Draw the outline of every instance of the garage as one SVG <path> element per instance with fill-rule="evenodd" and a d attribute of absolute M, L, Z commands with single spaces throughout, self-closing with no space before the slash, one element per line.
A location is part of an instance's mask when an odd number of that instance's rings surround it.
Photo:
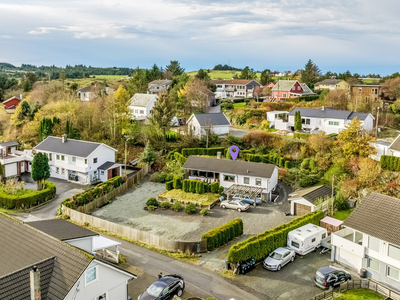
<path fill-rule="evenodd" d="M 18 175 L 17 168 L 17 163 L 11 163 L 13 164 L 9 164 L 5 165 L 5 176 L 7 177 L 14 176 Z"/>
<path fill-rule="evenodd" d="M 319 208 L 315 203 L 320 199 L 324 199 L 332 195 L 332 190 L 324 185 L 320 185 L 322 186 L 317 186 L 309 188 L 297 190 L 289 195 L 290 196 L 289 201 L 291 204 L 291 215 L 301 216 L 314 211 Z"/>
<path fill-rule="evenodd" d="M 338 247 L 337 248 L 336 257 L 336 261 L 340 263 L 351 267 L 355 269 L 356 270 L 360 270 L 362 267 L 362 259 L 363 258 L 358 255 L 345 250 L 345 249 Z"/>
<path fill-rule="evenodd" d="M 299 216 L 301 216 L 311 212 L 311 206 L 305 205 L 306 204 L 296 203 L 295 201 L 294 206 L 294 215 Z"/>

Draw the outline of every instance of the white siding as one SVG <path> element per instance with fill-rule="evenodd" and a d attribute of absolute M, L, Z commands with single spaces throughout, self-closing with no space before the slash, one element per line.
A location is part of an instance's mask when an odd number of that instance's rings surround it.
<path fill-rule="evenodd" d="M 18 175 L 17 170 L 17 163 L 13 163 L 5 165 L 5 171 L 6 177 L 8 177 Z"/>
<path fill-rule="evenodd" d="M 92 236 L 88 237 L 86 237 L 77 239 L 67 240 L 65 242 L 76 247 L 84 250 L 89 253 L 93 253 L 93 249 Z"/>

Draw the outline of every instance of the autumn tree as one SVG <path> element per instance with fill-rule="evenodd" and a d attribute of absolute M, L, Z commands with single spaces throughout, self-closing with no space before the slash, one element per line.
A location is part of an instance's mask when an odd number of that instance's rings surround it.
<path fill-rule="evenodd" d="M 272 94 L 272 89 L 270 87 L 266 86 L 264 86 L 263 89 L 263 95 L 266 96 L 271 96 Z"/>
<path fill-rule="evenodd" d="M 387 96 L 396 100 L 400 100 L 400 77 L 396 77 L 396 78 L 386 80 L 382 86 L 382 90 L 385 96 Z"/>
<path fill-rule="evenodd" d="M 208 101 L 208 92 L 207 85 L 201 79 L 195 78 L 188 81 L 184 87 L 178 91 L 178 95 L 180 100 L 181 105 L 185 112 L 191 113 L 194 109 L 202 112 L 206 112 L 209 105 Z"/>
<path fill-rule="evenodd" d="M 362 157 L 367 157 L 372 154 L 377 153 L 374 147 L 370 145 L 370 142 L 373 142 L 375 139 L 367 133 L 365 129 L 362 127 L 361 122 L 358 118 L 354 118 L 337 136 L 337 140 L 342 143 L 342 149 L 346 157 L 349 158 L 357 156 Z"/>
<path fill-rule="evenodd" d="M 185 69 L 181 67 L 179 62 L 177 61 L 170 61 L 170 64 L 166 66 L 166 71 L 171 73 L 173 77 L 174 76 L 178 76 L 183 74 L 185 70 Z"/>
<path fill-rule="evenodd" d="M 325 103 L 327 106 L 332 107 L 339 110 L 346 110 L 349 99 L 349 95 L 343 90 L 337 89 L 335 90 L 331 90 L 325 97 Z"/>

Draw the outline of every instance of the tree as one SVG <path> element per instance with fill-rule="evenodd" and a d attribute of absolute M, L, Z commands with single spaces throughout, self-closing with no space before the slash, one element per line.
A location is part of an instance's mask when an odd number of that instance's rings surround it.
<path fill-rule="evenodd" d="M 342 148 L 343 152 L 347 158 L 351 158 L 356 156 L 363 157 L 367 157 L 372 154 L 377 153 L 374 147 L 370 145 L 370 142 L 373 142 L 375 139 L 367 133 L 365 129 L 362 127 L 361 122 L 358 118 L 354 118 L 352 122 L 347 125 L 345 129 L 340 132 L 336 139 L 342 143 Z"/>
<path fill-rule="evenodd" d="M 324 198 L 319 198 L 315 201 L 315 205 L 316 205 L 318 209 L 325 211 L 326 215 L 330 216 L 331 218 L 337 211 L 337 209 L 335 203 L 335 199 L 336 198 L 327 196 Z"/>
<path fill-rule="evenodd" d="M 59 79 L 61 80 L 63 89 L 64 89 L 64 84 L 66 76 L 65 70 L 61 70 L 59 73 Z"/>
<path fill-rule="evenodd" d="M 132 76 L 128 83 L 128 87 L 129 93 L 132 97 L 135 93 L 146 93 L 148 89 L 148 84 L 149 82 L 147 77 L 147 73 L 145 69 L 140 69 L 138 66 L 134 71 Z"/>
<path fill-rule="evenodd" d="M 185 70 L 185 69 L 181 67 L 179 62 L 177 61 L 170 61 L 170 64 L 166 66 L 166 70 L 167 72 L 171 72 L 172 76 L 178 76 L 183 74 Z"/>
<path fill-rule="evenodd" d="M 396 99 L 396 100 L 400 100 L 400 77 L 396 77 L 398 78 L 390 79 L 386 80 L 382 86 L 382 90 L 385 96 Z"/>
<path fill-rule="evenodd" d="M 78 88 L 78 84 L 77 83 L 73 83 L 70 85 L 70 89 L 72 92 L 76 92 L 76 91 Z"/>
<path fill-rule="evenodd" d="M 249 66 L 246 66 L 241 72 L 240 76 L 238 77 L 241 79 L 257 79 L 257 73 L 251 68 L 250 70 Z"/>
<path fill-rule="evenodd" d="M 201 79 L 195 78 L 188 81 L 184 87 L 178 91 L 179 101 L 180 107 L 184 109 L 185 112 L 191 113 L 193 109 L 198 110 L 196 111 L 206 112 L 208 105 L 209 107 L 208 98 L 208 92 L 207 85 Z"/>
<path fill-rule="evenodd" d="M 147 81 L 150 82 L 156 80 L 162 79 L 163 77 L 163 72 L 162 68 L 159 68 L 155 63 L 152 68 L 150 70 L 146 70 L 147 76 Z"/>
<path fill-rule="evenodd" d="M 17 86 L 18 85 L 18 81 L 16 79 L 12 78 L 8 78 L 6 75 L 0 74 L 0 102 L 2 102 L 6 99 L 4 99 L 4 95 L 7 90 Z"/>
<path fill-rule="evenodd" d="M 346 110 L 349 99 L 349 95 L 343 90 L 337 89 L 335 90 L 331 90 L 325 97 L 325 103 L 330 107 L 332 107 L 339 110 Z"/>
<path fill-rule="evenodd" d="M 50 167 L 48 163 L 48 158 L 46 154 L 39 152 L 34 155 L 32 162 L 32 166 L 31 177 L 33 180 L 37 182 L 37 186 L 38 190 L 42 190 L 44 187 L 44 181 L 50 177 Z"/>
<path fill-rule="evenodd" d="M 200 69 L 196 75 L 194 76 L 199 79 L 207 82 L 211 79 L 209 75 L 205 70 L 201 69 Z"/>
<path fill-rule="evenodd" d="M 305 66 L 304 70 L 302 70 L 301 76 L 301 80 L 303 83 L 310 84 L 314 84 L 318 81 L 320 76 L 321 76 L 321 72 L 317 65 L 310 59 L 309 59 Z"/>
<path fill-rule="evenodd" d="M 263 95 L 266 96 L 271 96 L 272 94 L 272 89 L 270 87 L 266 86 L 264 86 L 263 89 Z"/>
<path fill-rule="evenodd" d="M 139 158 L 139 161 L 145 163 L 146 163 L 151 165 L 157 158 L 157 153 L 153 148 L 150 143 L 151 142 L 147 142 L 145 147 Z"/>
<path fill-rule="evenodd" d="M 260 78 L 260 83 L 263 85 L 268 85 L 271 81 L 271 71 L 268 69 L 264 69 L 266 70 L 262 71 Z"/>
<path fill-rule="evenodd" d="M 295 131 L 301 131 L 302 129 L 302 120 L 301 118 L 300 111 L 296 111 L 295 113 L 294 128 Z"/>
<path fill-rule="evenodd" d="M 162 134 L 163 142 L 163 148 L 164 154 L 166 151 L 166 135 L 167 131 L 171 128 L 171 124 L 172 120 L 175 115 L 175 104 L 166 93 L 161 94 L 153 108 L 151 117 L 149 119 L 150 124 L 159 132 Z"/>
<path fill-rule="evenodd" d="M 114 139 L 117 138 L 117 132 L 119 137 L 123 136 L 122 135 L 122 130 L 127 127 L 131 119 L 130 110 L 129 111 L 130 96 L 127 90 L 120 85 L 113 95 L 108 98 L 108 102 L 112 120 L 112 124 L 111 128 L 113 128 L 112 133 Z"/>

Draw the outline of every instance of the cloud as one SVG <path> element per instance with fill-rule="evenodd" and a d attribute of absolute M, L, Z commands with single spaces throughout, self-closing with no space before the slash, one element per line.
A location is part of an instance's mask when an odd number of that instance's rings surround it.
<path fill-rule="evenodd" d="M 13 39 L 13 37 L 9 35 L 0 35 L 0 39 Z"/>

